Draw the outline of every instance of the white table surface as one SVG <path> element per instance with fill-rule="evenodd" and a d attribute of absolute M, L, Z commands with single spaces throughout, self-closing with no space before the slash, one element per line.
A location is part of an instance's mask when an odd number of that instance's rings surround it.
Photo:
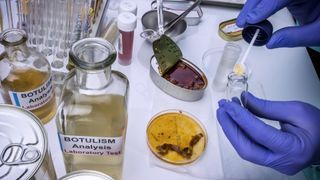
<path fill-rule="evenodd" d="M 211 175 L 223 179 L 223 172 L 228 175 L 228 169 L 222 166 L 218 135 L 219 124 L 217 122 L 215 112 L 217 108 L 217 101 L 224 97 L 224 93 L 218 93 L 213 91 L 208 88 L 204 96 L 200 101 L 194 102 L 183 102 L 175 99 L 167 95 L 158 89 L 152 82 L 149 76 L 149 60 L 152 53 L 151 46 L 138 35 L 142 31 L 141 20 L 143 13 L 150 9 L 151 0 L 136 0 L 138 7 L 138 24 L 135 33 L 133 57 L 131 65 L 124 67 L 115 62 L 112 68 L 122 72 L 128 76 L 130 83 L 128 119 L 124 168 L 123 175 L 124 180 L 156 179 L 179 180 L 195 180 L 200 178 L 188 174 L 178 173 L 159 167 L 155 166 L 150 163 L 150 153 L 146 143 L 146 126 L 152 116 L 159 111 L 167 109 L 178 108 L 189 112 L 198 117 L 205 127 L 209 135 L 209 141 L 206 153 L 202 158 L 206 165 L 203 169 L 212 170 Z M 264 47 L 255 47 L 249 56 L 248 63 L 252 70 L 251 80 L 259 83 L 263 85 L 265 95 L 268 99 L 281 100 L 299 100 L 308 102 L 320 108 L 320 84 L 307 53 L 305 48 L 285 48 L 269 50 Z M 203 69 L 201 59 L 204 52 L 208 49 L 218 47 L 222 48 L 227 43 L 218 36 L 218 26 L 220 22 L 236 17 L 240 10 L 217 7 L 203 7 L 204 16 L 201 23 L 197 26 L 188 27 L 184 38 L 179 41 L 178 43 L 185 57 Z M 49 144 L 58 178 L 65 174 L 62 156 L 59 144 L 54 120 L 45 126 L 49 136 Z M 274 24 L 274 29 L 289 25 L 293 25 L 293 21 L 287 10 L 283 10 L 268 19 Z M 289 177 L 282 175 L 272 179 L 304 179 L 301 173 L 295 176 Z M 247 46 L 247 43 L 242 40 L 237 42 L 244 50 Z M 262 172 L 258 179 L 267 179 Z M 240 163 L 241 159 L 235 159 L 234 164 Z M 256 173 L 260 172 L 261 167 L 256 166 L 257 170 Z M 208 158 L 207 154 L 211 154 L 212 159 Z M 224 140 L 228 143 L 224 136 L 220 140 Z M 115 4 L 116 0 L 110 1 Z M 110 9 L 109 13 L 114 14 Z M 208 76 L 209 80 L 213 77 Z M 230 151 L 234 150 L 230 147 Z"/>

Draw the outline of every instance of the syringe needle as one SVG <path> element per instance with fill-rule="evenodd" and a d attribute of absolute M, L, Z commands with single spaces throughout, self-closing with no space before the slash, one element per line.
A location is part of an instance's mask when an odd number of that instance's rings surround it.
<path fill-rule="evenodd" d="M 250 51 L 251 51 L 251 49 L 260 31 L 260 29 L 257 29 L 251 41 L 250 42 L 249 46 L 246 51 L 244 55 L 243 55 L 241 60 L 237 63 L 235 64 L 233 72 L 234 71 L 236 74 L 240 75 L 244 73 L 245 73 L 245 68 L 244 63 L 248 56 Z"/>

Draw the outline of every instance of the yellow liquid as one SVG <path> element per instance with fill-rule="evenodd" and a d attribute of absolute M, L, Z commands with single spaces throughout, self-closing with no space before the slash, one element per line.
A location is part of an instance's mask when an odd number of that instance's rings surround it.
<path fill-rule="evenodd" d="M 17 92 L 24 92 L 33 90 L 40 87 L 42 85 L 48 80 L 49 76 L 48 72 L 43 72 L 32 69 L 20 69 L 18 70 L 14 70 L 2 81 L 2 85 L 4 89 Z M 52 95 L 52 98 L 45 104 L 39 108 L 30 111 L 34 114 L 41 120 L 44 124 L 48 122 L 52 119 L 56 112 L 56 104 L 54 95 Z"/>
<path fill-rule="evenodd" d="M 77 94 L 73 94 L 71 102 L 67 102 L 68 106 L 68 112 L 66 118 L 66 122 L 63 122 L 64 126 L 62 128 L 63 134 L 67 135 L 99 137 L 125 137 L 127 121 L 127 111 L 124 96 L 116 95 L 90 96 Z M 122 154 L 120 155 L 99 156 L 91 155 L 75 154 L 63 153 L 67 172 L 86 169 L 99 171 L 112 177 L 116 180 L 121 180 L 123 161 L 123 155 L 124 151 L 122 149 Z"/>

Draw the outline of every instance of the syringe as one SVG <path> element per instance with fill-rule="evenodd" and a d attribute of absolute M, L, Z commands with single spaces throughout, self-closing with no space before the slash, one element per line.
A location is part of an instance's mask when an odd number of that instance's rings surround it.
<path fill-rule="evenodd" d="M 247 58 L 256 39 L 257 38 L 260 31 L 260 29 L 257 29 L 251 41 L 250 42 L 249 46 L 246 51 L 244 55 L 243 55 L 241 60 L 235 64 L 234 69 L 233 67 L 233 72 L 237 74 L 238 75 L 242 75 L 246 72 L 246 68 L 244 64 L 244 63 Z"/>

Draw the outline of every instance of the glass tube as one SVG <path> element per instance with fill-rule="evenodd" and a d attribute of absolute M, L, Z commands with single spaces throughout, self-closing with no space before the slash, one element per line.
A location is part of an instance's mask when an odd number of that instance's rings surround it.
<path fill-rule="evenodd" d="M 215 75 L 213 80 L 212 87 L 213 89 L 217 91 L 221 91 L 225 90 L 228 81 L 227 78 L 229 73 L 232 72 L 234 66 L 236 62 L 239 58 L 241 53 L 241 47 L 238 45 L 234 43 L 227 43 L 224 48 L 223 54 L 222 55 Z"/>
<path fill-rule="evenodd" d="M 13 22 L 12 11 L 11 0 L 6 0 L 5 3 L 6 1 L 7 14 L 9 26 L 9 28 L 14 28 Z"/>
<path fill-rule="evenodd" d="M 45 10 L 44 17 L 43 15 L 44 21 L 43 20 L 44 26 L 44 39 L 43 48 L 41 51 L 45 56 L 49 56 L 52 55 L 52 47 L 53 43 L 51 39 L 50 38 L 50 34 L 52 30 L 52 20 L 53 16 L 52 11 L 53 11 L 52 4 L 52 0 L 44 0 L 45 2 L 45 7 L 44 5 Z"/>
<path fill-rule="evenodd" d="M 66 10 L 65 7 L 66 5 L 65 0 L 58 0 L 53 4 L 55 11 L 53 12 L 54 16 L 53 21 L 53 26 L 54 30 L 52 34 L 53 39 L 53 55 L 51 65 L 54 68 L 59 69 L 63 68 L 64 64 L 63 57 L 64 56 L 59 53 L 60 51 L 60 43 L 62 42 L 64 30 L 64 25 L 67 20 L 67 19 L 64 18 L 65 10 Z M 56 10 L 59 9 L 59 11 Z"/>

